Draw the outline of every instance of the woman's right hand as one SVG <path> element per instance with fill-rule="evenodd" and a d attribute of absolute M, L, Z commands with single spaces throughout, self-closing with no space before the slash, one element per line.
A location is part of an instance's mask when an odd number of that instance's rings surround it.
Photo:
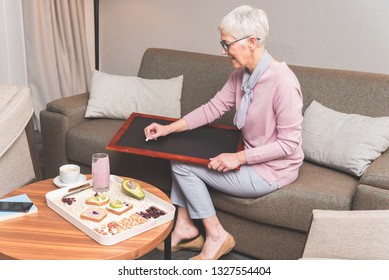
<path fill-rule="evenodd" d="M 153 140 L 157 140 L 158 137 L 165 136 L 169 134 L 168 131 L 167 126 L 161 125 L 157 123 L 152 123 L 144 129 L 144 131 L 146 139 Z"/>
<path fill-rule="evenodd" d="M 157 123 L 153 123 L 146 127 L 144 130 L 145 135 L 147 140 L 156 140 L 158 137 L 165 136 L 169 135 L 171 133 L 185 131 L 189 129 L 188 125 L 185 120 L 181 118 L 181 119 L 167 125 L 161 125 Z"/>

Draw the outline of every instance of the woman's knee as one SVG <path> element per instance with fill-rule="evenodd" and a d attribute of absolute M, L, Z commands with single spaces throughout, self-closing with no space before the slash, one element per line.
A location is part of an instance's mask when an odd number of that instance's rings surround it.
<path fill-rule="evenodd" d="M 171 168 L 173 172 L 174 173 L 182 175 L 184 175 L 188 173 L 190 169 L 188 165 L 189 164 L 187 164 L 183 162 L 175 161 L 171 161 Z"/>

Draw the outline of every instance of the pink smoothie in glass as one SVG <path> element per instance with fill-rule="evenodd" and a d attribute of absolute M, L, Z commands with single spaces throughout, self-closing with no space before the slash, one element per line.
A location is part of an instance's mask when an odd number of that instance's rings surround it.
<path fill-rule="evenodd" d="M 92 160 L 92 169 L 93 187 L 94 191 L 99 192 L 107 191 L 109 188 L 110 175 L 110 171 L 109 158 L 107 154 L 100 153 L 98 154 L 93 155 Z"/>

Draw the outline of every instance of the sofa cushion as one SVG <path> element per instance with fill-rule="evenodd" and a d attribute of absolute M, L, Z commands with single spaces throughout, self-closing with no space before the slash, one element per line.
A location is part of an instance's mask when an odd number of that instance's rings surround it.
<path fill-rule="evenodd" d="M 182 75 L 174 78 L 166 79 L 144 79 L 137 77 L 123 76 L 107 74 L 96 70 L 93 73 L 91 84 L 90 95 L 85 117 L 90 118 L 102 118 L 127 119 L 131 113 L 136 112 L 177 118 L 181 117 L 181 107 L 180 103 L 183 79 Z"/>
<path fill-rule="evenodd" d="M 346 210 L 351 209 L 353 196 L 359 181 L 354 177 L 345 173 L 328 168 L 323 167 L 309 162 L 304 162 L 300 169 L 298 179 L 293 183 L 276 191 L 262 197 L 249 199 L 230 196 L 216 191 L 212 191 L 212 196 L 215 207 L 229 213 L 257 222 L 270 224 L 297 230 L 308 231 L 313 209 L 323 209 Z"/>
<path fill-rule="evenodd" d="M 373 160 L 379 157 L 389 146 L 389 117 L 383 117 L 375 118 L 354 114 L 346 114 L 329 109 L 314 100 L 311 105 L 305 110 L 302 126 L 303 149 L 306 159 L 330 167 L 359 176 L 363 174 Z"/>
<path fill-rule="evenodd" d="M 379 188 L 367 185 L 362 184 L 358 186 L 356 194 L 354 198 L 353 206 L 353 210 L 389 210 L 389 190 Z"/>

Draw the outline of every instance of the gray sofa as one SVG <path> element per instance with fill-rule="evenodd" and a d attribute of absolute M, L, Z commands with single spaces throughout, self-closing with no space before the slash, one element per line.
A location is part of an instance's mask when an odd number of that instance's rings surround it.
<path fill-rule="evenodd" d="M 348 210 L 375 209 L 389 209 L 389 150 L 376 159 L 361 177 L 357 177 L 307 161 L 302 165 L 298 179 L 292 184 L 263 197 L 248 199 L 239 198 L 212 191 L 214 202 L 223 225 L 236 237 L 237 243 L 235 251 L 259 259 L 299 259 L 302 255 L 310 224 L 313 209 Z M 90 173 L 91 154 L 104 151 L 105 147 L 124 121 L 109 119 L 86 119 L 84 116 L 88 101 L 88 92 L 51 102 L 41 113 L 41 123 L 46 177 L 56 177 L 60 165 L 70 162 L 80 165 L 84 173 Z M 360 114 L 374 117 L 389 116 L 389 75 L 356 72 L 295 66 L 290 66 L 300 81 L 304 98 L 304 109 L 314 100 L 337 111 Z M 143 56 L 138 76 L 149 79 L 168 78 L 184 75 L 182 95 L 182 115 L 187 113 L 209 100 L 223 85 L 233 69 L 228 58 L 219 56 L 163 49 L 148 49 Z M 169 161 L 160 159 L 109 151 L 112 173 L 136 178 L 150 183 L 169 193 L 171 181 L 170 166 Z M 231 125 L 233 113 L 229 112 L 219 122 Z"/>

